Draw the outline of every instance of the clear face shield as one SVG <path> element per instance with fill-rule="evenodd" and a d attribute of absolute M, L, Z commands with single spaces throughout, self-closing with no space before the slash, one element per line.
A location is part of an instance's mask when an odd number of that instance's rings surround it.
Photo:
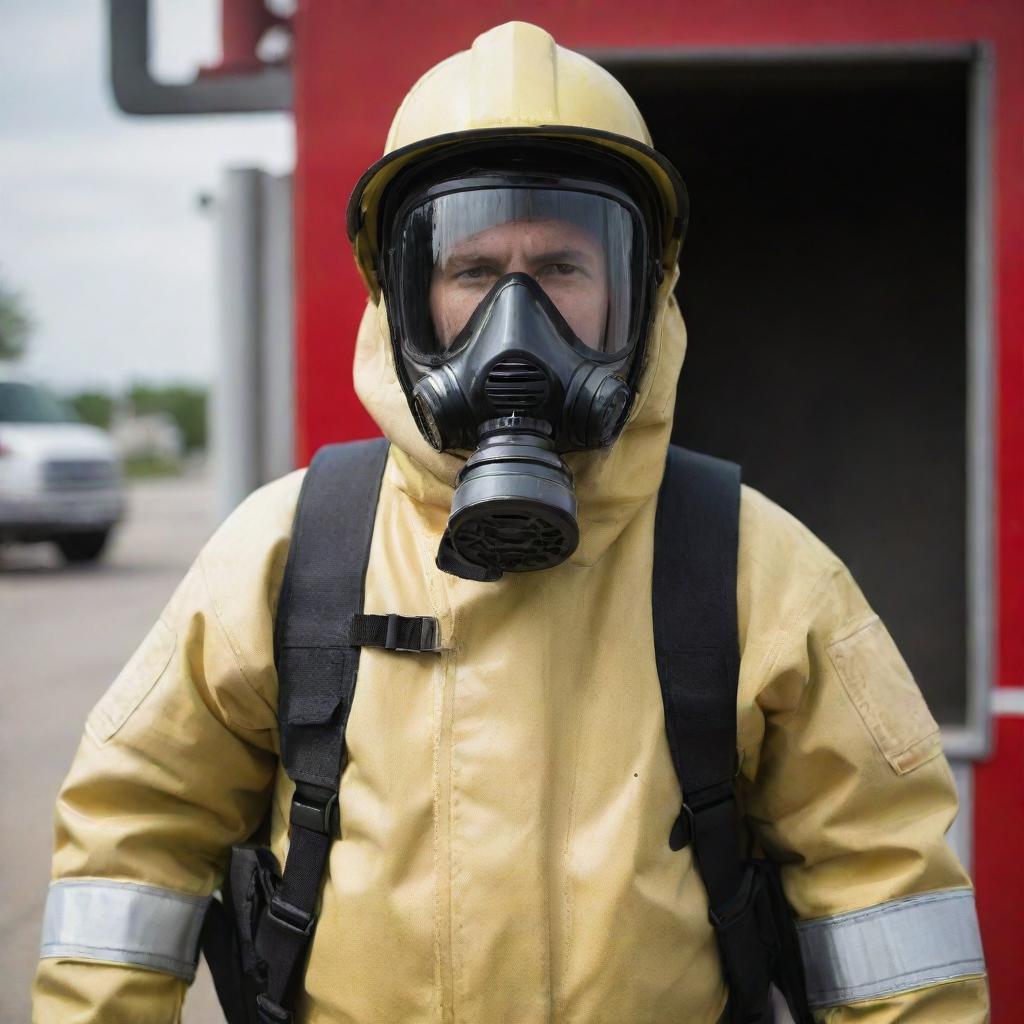
<path fill-rule="evenodd" d="M 605 356 L 618 356 L 629 348 L 634 317 L 633 246 L 637 216 L 635 210 L 608 196 L 566 189 L 506 187 L 451 192 L 426 199 L 407 210 L 398 235 L 398 264 L 403 268 L 402 313 L 407 329 L 404 341 L 410 355 L 435 359 L 456 351 L 467 341 L 466 326 L 498 281 L 510 274 L 522 274 L 536 282 L 569 327 L 566 342 Z"/>

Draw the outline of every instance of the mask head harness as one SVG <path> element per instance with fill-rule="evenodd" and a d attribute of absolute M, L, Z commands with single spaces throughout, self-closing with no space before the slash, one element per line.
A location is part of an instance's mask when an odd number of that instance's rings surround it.
<path fill-rule="evenodd" d="M 594 145 L 568 141 L 522 140 L 513 148 L 491 142 L 428 158 L 395 177 L 380 206 L 381 280 L 398 374 L 420 432 L 436 450 L 471 452 L 459 476 L 448 527 L 438 555 L 439 567 L 463 578 L 495 580 L 505 572 L 550 568 L 571 556 L 579 540 L 572 476 L 561 455 L 569 451 L 607 447 L 620 435 L 633 404 L 643 366 L 657 288 L 663 278 L 661 224 L 654 187 L 630 162 Z"/>

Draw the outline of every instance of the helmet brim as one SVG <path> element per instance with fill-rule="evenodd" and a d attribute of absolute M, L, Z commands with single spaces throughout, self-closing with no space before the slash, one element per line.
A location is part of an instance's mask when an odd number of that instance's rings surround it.
<path fill-rule="evenodd" d="M 552 140 L 563 139 L 592 146 L 627 160 L 650 181 L 659 200 L 663 244 L 662 264 L 667 273 L 676 265 L 686 229 L 689 207 L 686 186 L 674 165 L 654 149 L 637 140 L 618 134 L 576 126 L 546 126 L 487 128 L 433 136 L 387 154 L 375 163 L 362 175 L 351 196 L 347 212 L 347 229 L 359 269 L 374 300 L 379 299 L 379 215 L 383 197 L 392 181 L 403 171 L 427 157 L 464 147 L 470 149 L 489 142 L 513 141 L 529 138 Z"/>

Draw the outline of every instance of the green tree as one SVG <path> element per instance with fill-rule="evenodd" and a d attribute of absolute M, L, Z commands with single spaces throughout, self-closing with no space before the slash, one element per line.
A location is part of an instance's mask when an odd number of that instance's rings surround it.
<path fill-rule="evenodd" d="M 207 439 L 206 390 L 195 386 L 183 385 L 153 386 L 137 383 L 130 388 L 127 395 L 137 415 L 160 412 L 168 414 L 174 419 L 182 433 L 186 449 L 190 451 L 205 448 Z"/>
<path fill-rule="evenodd" d="M 109 429 L 115 405 L 114 399 L 108 394 L 103 392 L 87 391 L 72 395 L 68 400 L 78 416 L 82 421 L 104 429 Z"/>
<path fill-rule="evenodd" d="M 16 359 L 23 354 L 34 325 L 21 294 L 0 279 L 0 359 Z"/>

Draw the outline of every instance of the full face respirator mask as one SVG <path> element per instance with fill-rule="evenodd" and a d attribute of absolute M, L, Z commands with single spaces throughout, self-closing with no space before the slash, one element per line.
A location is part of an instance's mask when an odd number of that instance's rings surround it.
<path fill-rule="evenodd" d="M 551 568 L 569 558 L 579 541 L 574 484 L 564 453 L 610 446 L 621 433 L 635 399 L 657 287 L 663 277 L 658 223 L 641 182 L 613 161 L 555 151 L 558 162 L 542 147 L 527 155 L 490 154 L 455 172 L 443 162 L 393 186 L 383 206 L 381 279 L 399 376 L 420 432 L 434 449 L 469 455 L 458 476 L 449 521 L 436 561 L 440 569 L 466 579 L 497 580 L 505 573 Z"/>

